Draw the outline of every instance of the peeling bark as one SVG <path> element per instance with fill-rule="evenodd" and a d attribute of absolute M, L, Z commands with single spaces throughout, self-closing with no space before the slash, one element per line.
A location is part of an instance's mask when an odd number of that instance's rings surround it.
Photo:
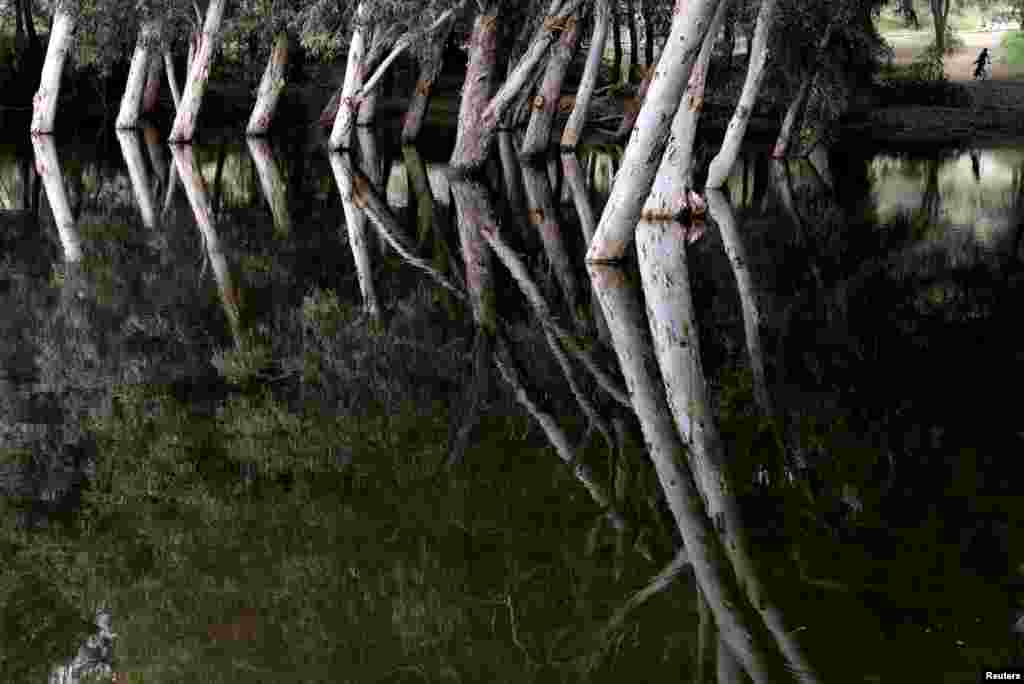
<path fill-rule="evenodd" d="M 218 46 L 220 29 L 227 0 L 210 0 L 202 30 L 189 71 L 187 80 L 169 138 L 171 143 L 184 143 L 192 140 L 208 82 L 213 58 Z"/>
<path fill-rule="evenodd" d="M 654 179 L 667 141 L 671 121 L 679 106 L 683 90 L 720 0 L 677 0 L 671 33 L 656 70 L 644 105 L 638 118 L 595 235 L 587 254 L 587 260 L 596 262 L 622 259 L 633 237 L 633 232 Z"/>
<path fill-rule="evenodd" d="M 269 55 L 268 61 L 259 86 L 257 99 L 249 120 L 246 131 L 247 136 L 257 136 L 266 135 L 275 114 L 281 93 L 285 86 L 285 78 L 288 59 L 288 35 L 284 32 L 279 32 Z"/>
<path fill-rule="evenodd" d="M 59 2 L 54 11 L 54 16 L 45 58 L 41 74 L 39 87 L 33 99 L 33 114 L 30 130 L 33 135 L 53 133 L 64 62 L 72 43 L 72 35 L 75 28 L 75 17 L 65 2 Z"/>
<path fill-rule="evenodd" d="M 765 66 L 769 56 L 768 40 L 774 20 L 774 16 L 777 0 L 762 0 L 750 46 L 748 70 L 742 91 L 733 115 L 728 125 L 723 142 L 718 153 L 711 161 L 706 185 L 707 189 L 718 189 L 724 185 L 730 174 L 737 157 L 744 138 L 750 114 L 755 104 L 765 72 Z"/>

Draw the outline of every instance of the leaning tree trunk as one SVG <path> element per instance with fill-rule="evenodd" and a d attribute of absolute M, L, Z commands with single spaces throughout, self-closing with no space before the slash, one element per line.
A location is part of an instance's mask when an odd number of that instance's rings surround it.
<path fill-rule="evenodd" d="M 266 134 L 272 121 L 283 89 L 285 85 L 285 77 L 288 59 L 288 35 L 283 31 L 277 34 L 269 56 L 268 61 L 259 86 L 257 100 L 247 126 L 246 134 L 250 136 L 260 136 Z"/>
<path fill-rule="evenodd" d="M 657 178 L 645 208 L 650 208 L 652 198 L 658 200 L 659 208 L 677 212 L 681 210 L 683 206 L 669 206 L 673 201 L 664 201 L 674 193 L 692 188 L 693 149 L 698 125 L 703 105 L 707 74 L 711 56 L 722 24 L 732 0 L 722 0 L 716 12 L 690 76 L 673 127 L 666 156 L 674 157 L 670 173 L 678 172 L 682 174 L 677 190 L 671 190 L 667 196 L 663 194 L 658 199 Z"/>
<path fill-rule="evenodd" d="M 550 144 L 552 126 L 557 110 L 566 72 L 575 50 L 579 34 L 579 19 L 574 15 L 568 19 L 568 26 L 564 29 L 560 38 L 553 46 L 539 91 L 533 100 L 533 111 L 521 146 L 520 155 L 526 159 L 545 152 Z"/>
<path fill-rule="evenodd" d="M 181 95 L 176 76 L 173 59 L 169 48 L 163 49 L 163 58 L 167 79 L 171 92 L 174 105 L 176 111 L 180 108 Z"/>
<path fill-rule="evenodd" d="M 574 149 L 578 144 L 585 125 L 588 112 L 597 83 L 608 33 L 610 16 L 610 0 L 594 0 L 594 23 L 588 55 L 584 70 L 576 95 L 573 108 L 562 134 L 561 147 Z"/>
<path fill-rule="evenodd" d="M 697 484 L 702 474 L 686 468 L 686 450 L 677 432 L 663 392 L 664 385 L 654 364 L 650 363 L 652 352 L 643 319 L 644 303 L 636 296 L 634 283 L 630 282 L 624 271 L 614 266 L 592 263 L 587 266 L 610 328 L 615 348 L 658 480 L 692 563 L 698 584 L 710 607 L 721 635 L 754 682 L 783 682 L 792 680 L 753 606 L 749 603 L 741 585 L 743 578 L 736 575 L 715 523 L 723 522 L 710 517 Z M 679 234 L 669 237 L 669 244 L 679 244 L 685 239 Z"/>
<path fill-rule="evenodd" d="M 189 71 L 187 80 L 169 138 L 171 143 L 182 143 L 190 141 L 193 137 L 204 94 L 208 84 L 212 60 L 217 47 L 220 29 L 227 0 L 210 0 L 203 26 Z"/>
<path fill-rule="evenodd" d="M 623 258 L 656 174 L 667 140 L 671 122 L 679 106 L 684 87 L 690 76 L 691 69 L 720 0 L 677 0 L 672 28 L 645 102 L 640 114 L 606 205 L 593 242 L 587 253 L 587 261 L 609 261 Z"/>
<path fill-rule="evenodd" d="M 340 100 L 329 141 L 329 146 L 332 151 L 352 146 L 352 134 L 356 121 L 358 103 L 354 96 L 360 89 L 365 78 L 366 32 L 368 9 L 366 0 L 361 0 L 357 7 L 349 47 L 344 80 L 340 95 Z"/>
<path fill-rule="evenodd" d="M 433 86 L 442 71 L 444 47 L 446 43 L 454 25 L 454 19 L 449 19 L 421 56 L 419 61 L 420 71 L 418 79 L 404 118 L 401 138 L 404 145 L 415 141 L 418 137 L 424 121 Z"/>
<path fill-rule="evenodd" d="M 765 72 L 765 67 L 769 54 L 768 41 L 774 19 L 776 0 L 763 0 L 759 11 L 753 38 L 750 45 L 748 69 L 742 92 L 718 153 L 711 162 L 706 186 L 709 189 L 717 189 L 723 186 L 729 175 L 740 150 L 752 110 L 756 101 Z"/>
<path fill-rule="evenodd" d="M 829 43 L 836 22 L 830 22 L 825 32 L 817 44 L 815 53 L 812 58 L 812 62 L 805 75 L 798 91 L 786 112 L 781 129 L 772 153 L 773 159 L 780 159 L 785 157 L 789 154 L 793 131 L 797 123 L 803 116 L 813 83 L 817 76 L 821 63 L 822 56 Z"/>
<path fill-rule="evenodd" d="M 149 64 L 152 54 L 152 62 L 158 63 L 155 52 L 156 45 L 158 38 L 158 25 L 156 21 L 149 20 L 142 23 L 140 31 L 130 66 L 128 77 L 116 122 L 116 129 L 133 129 L 137 127 L 144 93 L 149 72 Z"/>
<path fill-rule="evenodd" d="M 38 90 L 33 99 L 33 116 L 30 129 L 33 134 L 44 134 L 53 132 L 64 61 L 71 46 L 72 36 L 75 26 L 75 17 L 66 2 L 61 2 L 56 7 Z"/>
<path fill-rule="evenodd" d="M 534 35 L 527 49 L 496 94 L 489 100 L 490 82 L 495 69 L 497 46 L 497 27 L 498 15 L 494 13 L 477 15 L 471 36 L 470 60 L 460 105 L 458 130 L 450 166 L 460 171 L 481 168 L 486 161 L 498 124 L 533 75 L 537 66 L 556 36 L 565 26 L 570 15 L 582 4 L 582 0 L 553 0 L 547 17 Z"/>
<path fill-rule="evenodd" d="M 32 141 L 35 159 L 35 168 L 45 190 L 47 200 L 53 212 L 60 241 L 63 249 L 65 261 L 69 263 L 78 263 L 82 258 L 81 239 L 75 224 L 53 138 L 49 136 L 33 136 Z"/>

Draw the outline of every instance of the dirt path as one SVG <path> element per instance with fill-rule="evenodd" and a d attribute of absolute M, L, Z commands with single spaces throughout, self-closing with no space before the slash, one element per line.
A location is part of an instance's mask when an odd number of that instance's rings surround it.
<path fill-rule="evenodd" d="M 966 45 L 945 58 L 945 70 L 947 77 L 952 81 L 961 83 L 971 90 L 976 107 L 993 109 L 1024 108 L 1024 80 L 1011 74 L 1010 66 L 1005 62 L 1006 52 L 1000 45 L 1004 32 L 965 32 L 958 35 Z M 929 37 L 924 39 L 921 34 L 900 34 L 889 37 L 895 53 L 894 63 L 898 65 L 908 65 L 922 52 Z M 982 48 L 988 48 L 992 59 L 990 67 L 991 79 L 976 82 L 973 77 L 975 60 Z"/>

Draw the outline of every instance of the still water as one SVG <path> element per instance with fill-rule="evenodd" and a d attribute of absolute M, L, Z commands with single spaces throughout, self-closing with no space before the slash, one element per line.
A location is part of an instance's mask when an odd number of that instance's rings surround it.
<path fill-rule="evenodd" d="M 35 171 L 44 153 L 25 140 L 0 147 L 0 516 L 0 657 L 3 682 L 79 681 L 85 674 L 133 682 L 455 682 L 714 681 L 715 628 L 689 570 L 671 565 L 677 538 L 636 431 L 624 427 L 615 457 L 582 416 L 561 368 L 508 276 L 498 275 L 510 336 L 536 394 L 632 523 L 625 531 L 611 523 L 497 373 L 482 371 L 469 311 L 373 238 L 374 278 L 384 313 L 376 324 L 363 315 L 337 187 L 325 152 L 301 137 L 258 146 L 226 135 L 195 146 L 190 167 L 150 129 L 143 135 L 55 144 L 64 200 Z M 715 219 L 688 253 L 702 355 L 726 446 L 773 603 L 782 609 L 821 681 L 971 681 L 986 667 L 1007 666 L 1017 652 L 1012 626 L 1023 576 L 1015 465 L 1024 437 L 1011 393 L 1019 382 L 1022 359 L 1017 341 L 1024 206 L 1024 148 L 941 150 L 925 155 L 839 149 L 781 167 L 751 146 L 727 187 L 751 279 L 738 285 Z M 442 268 L 445 250 L 457 253 L 442 146 L 403 152 L 382 135 L 360 159 L 420 254 Z M 598 212 L 622 151 L 607 145 L 583 150 L 580 161 Z M 554 164 L 548 167 L 578 274 L 583 250 L 570 191 Z M 497 162 L 488 174 L 508 226 L 528 225 Z M 551 296 L 559 286 L 525 232 L 518 241 Z M 433 194 L 426 230 L 412 184 L 419 160 Z M 810 484 L 807 496 L 771 464 L 783 448 Z M 660 591 L 636 594 L 660 573 L 676 580 Z M 772 408 L 759 404 L 759 377 L 764 377 Z"/>

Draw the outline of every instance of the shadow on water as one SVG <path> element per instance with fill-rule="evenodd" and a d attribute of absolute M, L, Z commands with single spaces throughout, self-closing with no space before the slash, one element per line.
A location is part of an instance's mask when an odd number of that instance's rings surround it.
<path fill-rule="evenodd" d="M 1014 148 L 940 151 L 930 156 L 840 151 L 782 164 L 754 145 L 741 157 L 723 194 L 681 228 L 699 378 L 724 450 L 723 475 L 733 486 L 751 559 L 728 555 L 716 576 L 705 565 L 646 451 L 651 427 L 638 418 L 614 351 L 623 322 L 594 297 L 581 259 L 622 155 L 615 145 L 583 147 L 578 158 L 525 169 L 507 153 L 481 179 L 451 179 L 442 146 L 403 149 L 379 134 L 376 153 L 335 160 L 304 136 L 255 142 L 209 133 L 199 145 L 170 149 L 154 129 L 81 141 L 0 146 L 0 465 L 4 681 L 39 681 L 61 662 L 74 676 L 123 674 L 130 681 L 199 680 L 579 682 L 692 678 L 731 635 L 716 635 L 714 623 L 755 627 L 759 644 L 746 663 L 802 662 L 823 681 L 893 681 L 925 672 L 961 681 L 1010 660 L 1021 576 L 1013 458 L 1022 441 L 1006 391 L 1021 373 L 1015 333 L 1024 219 L 1024 152 Z M 459 194 L 496 220 L 479 224 L 491 261 L 497 311 L 493 340 L 481 340 L 473 324 L 459 234 Z M 369 217 L 366 245 L 381 316 L 365 316 L 340 195 Z M 636 353 L 655 364 L 646 317 L 662 315 L 632 258 L 620 278 L 635 289 Z M 711 594 L 739 576 L 737 611 Z M 664 413 L 693 450 L 699 426 L 672 417 Z"/>

